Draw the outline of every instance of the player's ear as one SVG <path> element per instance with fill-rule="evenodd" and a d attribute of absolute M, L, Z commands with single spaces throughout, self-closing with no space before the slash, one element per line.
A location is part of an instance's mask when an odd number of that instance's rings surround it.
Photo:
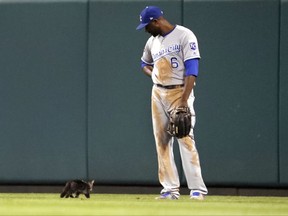
<path fill-rule="evenodd" d="M 160 22 L 160 20 L 159 19 L 155 19 L 152 21 L 154 25 L 159 26 Z"/>
<path fill-rule="evenodd" d="M 151 21 L 153 24 L 157 23 L 157 19 L 154 19 Z"/>

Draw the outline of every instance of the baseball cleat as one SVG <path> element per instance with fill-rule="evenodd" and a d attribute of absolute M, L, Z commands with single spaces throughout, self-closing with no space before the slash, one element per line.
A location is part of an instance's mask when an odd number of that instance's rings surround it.
<path fill-rule="evenodd" d="M 190 199 L 200 200 L 204 200 L 204 195 L 199 192 L 193 192 L 191 196 L 190 194 Z"/>
<path fill-rule="evenodd" d="M 170 192 L 166 192 L 161 194 L 159 195 L 161 196 L 154 198 L 158 200 L 165 199 L 175 200 L 179 199 L 179 195 L 175 194 L 173 194 Z"/>

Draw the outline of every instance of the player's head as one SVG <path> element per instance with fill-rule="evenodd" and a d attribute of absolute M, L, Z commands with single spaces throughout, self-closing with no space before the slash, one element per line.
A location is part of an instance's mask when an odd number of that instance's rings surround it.
<path fill-rule="evenodd" d="M 140 23 L 137 27 L 136 29 L 138 30 L 142 29 L 152 22 L 152 21 L 157 19 L 162 16 L 163 16 L 163 12 L 159 7 L 155 6 L 146 6 L 148 7 L 144 8 L 140 14 Z"/>

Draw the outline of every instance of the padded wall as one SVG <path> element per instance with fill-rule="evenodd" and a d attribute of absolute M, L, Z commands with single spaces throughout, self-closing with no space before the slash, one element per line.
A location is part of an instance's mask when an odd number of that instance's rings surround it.
<path fill-rule="evenodd" d="M 16 183 L 38 183 L 63 181 L 72 178 L 86 178 L 86 117 L 86 86 L 87 54 L 86 50 L 87 28 L 87 4 L 83 1 L 70 1 L 47 2 L 38 3 L 37 1 L 21 2 L 14 1 L 10 2 L 2 1 L 0 5 L 0 111 L 0 155 L 1 161 L 0 166 L 1 182 Z"/>
<path fill-rule="evenodd" d="M 153 135 L 150 106 L 151 80 L 142 73 L 140 66 L 140 59 L 144 46 L 149 35 L 143 31 L 134 30 L 139 22 L 139 13 L 147 5 L 157 5 L 162 8 L 168 20 L 175 24 L 182 24 L 192 29 L 198 39 L 202 58 L 200 62 L 200 75 L 197 80 L 195 106 L 197 117 L 195 135 L 205 181 L 208 185 L 233 186 L 279 186 L 288 184 L 287 168 L 288 163 L 287 154 L 288 91 L 287 86 L 288 30 L 288 0 L 253 0 L 249 1 L 227 0 L 159 0 L 155 1 L 133 0 L 22 0 L 1 0 L 0 5 L 0 78 L 0 183 L 60 183 L 73 178 L 93 178 L 99 184 L 159 185 L 157 174 L 157 159 Z M 181 162 L 177 145 L 175 145 L 175 155 L 182 184 L 186 183 L 181 167 Z"/>

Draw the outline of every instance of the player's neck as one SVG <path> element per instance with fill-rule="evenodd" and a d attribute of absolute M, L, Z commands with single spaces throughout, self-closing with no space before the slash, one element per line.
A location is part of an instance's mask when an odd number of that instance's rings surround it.
<path fill-rule="evenodd" d="M 168 28 L 170 29 L 168 30 L 164 33 L 163 32 L 161 36 L 164 37 L 171 33 L 174 29 L 175 29 L 176 25 L 172 25 L 172 28 Z"/>
<path fill-rule="evenodd" d="M 162 28 L 161 35 L 162 37 L 163 35 L 163 37 L 167 35 L 174 30 L 176 26 L 171 24 L 167 21 L 166 21 Z"/>

